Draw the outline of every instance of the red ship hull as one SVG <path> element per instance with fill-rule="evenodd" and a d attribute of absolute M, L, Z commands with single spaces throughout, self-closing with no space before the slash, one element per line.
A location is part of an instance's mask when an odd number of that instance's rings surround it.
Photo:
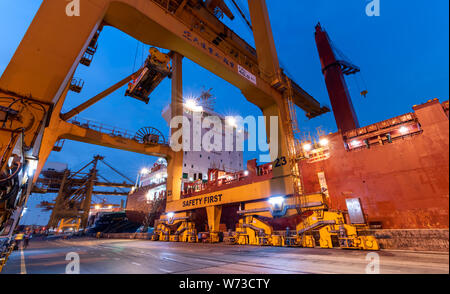
<path fill-rule="evenodd" d="M 449 135 L 448 102 L 442 104 L 436 99 L 425 104 L 414 107 L 414 113 L 420 126 L 421 131 L 392 141 L 374 145 L 369 148 L 365 146 L 356 150 L 346 150 L 342 133 L 337 133 L 327 136 L 329 141 L 330 155 L 328 159 L 315 162 L 308 160 L 301 160 L 300 167 L 306 192 L 320 191 L 317 173 L 324 172 L 333 209 L 347 209 L 345 198 L 359 198 L 369 223 L 384 229 L 410 229 L 449 228 Z"/>

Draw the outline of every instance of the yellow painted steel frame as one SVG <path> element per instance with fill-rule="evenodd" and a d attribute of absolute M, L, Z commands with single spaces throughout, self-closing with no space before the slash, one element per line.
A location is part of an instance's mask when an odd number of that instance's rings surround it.
<path fill-rule="evenodd" d="M 159 222 L 156 227 L 152 236 L 152 241 L 162 241 L 166 242 L 169 241 L 170 235 L 170 228 L 165 223 L 161 222 Z"/>
<path fill-rule="evenodd" d="M 151 60 L 155 65 L 160 66 L 161 69 L 171 70 L 170 61 L 172 59 L 168 55 L 161 52 L 157 49 L 153 47 L 149 49 L 149 52 L 151 56 Z"/>
<path fill-rule="evenodd" d="M 160 241 L 183 242 L 194 243 L 198 240 L 197 236 L 197 232 L 194 223 L 189 220 L 188 214 L 184 213 L 180 213 L 173 216 L 173 221 L 170 220 L 167 215 L 162 215 L 155 228 L 152 238 L 153 241 Z M 179 225 L 176 231 L 173 231 L 172 227 L 179 224 Z"/>
<path fill-rule="evenodd" d="M 182 221 L 181 225 L 180 225 L 175 233 L 170 235 L 170 241 L 173 242 L 181 242 L 192 243 L 196 243 L 198 239 L 197 234 L 197 232 L 195 228 L 195 224 L 189 221 Z"/>
<path fill-rule="evenodd" d="M 314 249 L 316 242 L 313 232 L 318 232 L 319 237 L 319 243 L 321 248 L 333 248 L 333 236 L 338 240 L 340 248 L 350 249 L 373 250 L 379 250 L 378 242 L 374 236 L 358 236 L 358 231 L 367 230 L 367 225 L 352 225 L 346 224 L 344 216 L 341 211 L 330 211 L 326 210 L 324 204 L 319 201 L 321 199 L 320 194 L 313 194 L 304 198 L 309 200 L 305 205 L 310 207 L 312 214 L 305 219 L 296 226 L 297 236 L 291 240 L 290 246 L 299 246 Z M 250 213 L 243 216 L 240 220 L 236 230 L 236 234 L 232 243 L 243 245 L 257 245 L 288 246 L 286 242 L 286 236 L 273 234 L 273 229 L 269 225 L 258 219 L 258 216 L 267 217 L 271 217 L 270 212 L 265 211 L 257 213 Z M 267 208 L 267 201 L 249 203 L 245 205 L 246 209 L 256 209 Z M 286 216 L 290 216 L 296 214 L 296 210 L 292 208 L 287 210 Z M 261 230 L 265 232 L 264 236 L 259 236 L 258 231 Z M 292 200 L 288 199 L 286 201 L 289 205 Z"/>
<path fill-rule="evenodd" d="M 254 215 L 247 215 L 240 219 L 236 229 L 237 239 L 237 244 L 244 245 L 271 245 L 272 242 L 271 238 L 273 231 L 272 227 L 260 220 Z"/>
<path fill-rule="evenodd" d="M 297 242 L 301 247 L 308 248 L 314 248 L 315 246 L 315 239 L 313 235 L 302 234 L 304 235 L 299 235 L 298 234 L 297 239 L 298 237 Z"/>
<path fill-rule="evenodd" d="M 174 68 L 172 90 L 172 115 L 182 114 L 181 57 L 186 57 L 239 88 L 246 99 L 260 108 L 265 117 L 277 116 L 278 138 L 269 141 L 272 161 L 289 158 L 289 151 L 295 146 L 287 146 L 294 136 L 287 126 L 289 122 L 288 102 L 285 98 L 283 82 L 265 0 L 249 0 L 249 6 L 257 52 L 200 6 L 191 4 L 197 1 L 188 1 L 175 12 L 155 1 L 115 0 L 80 0 L 82 10 L 80 16 L 69 17 L 66 13 L 66 1 L 46 0 L 42 4 L 22 41 L 0 79 L 0 90 L 31 96 L 39 102 L 54 105 L 51 117 L 40 142 L 39 163 L 34 180 L 36 180 L 56 141 L 60 139 L 73 140 L 168 158 L 167 211 L 179 211 L 188 210 L 181 199 L 182 152 L 174 152 L 167 146 L 143 146 L 132 140 L 116 138 L 91 130 L 87 130 L 63 121 L 60 117 L 60 112 L 70 86 L 70 82 L 79 63 L 98 27 L 106 23 L 145 43 L 177 52 L 173 60 Z M 228 202 L 242 202 L 242 195 L 254 195 L 255 200 L 277 195 L 293 195 L 293 174 L 289 165 L 273 166 L 274 179 L 263 183 L 235 189 L 229 197 L 224 195 Z M 326 112 L 316 100 L 302 90 L 294 98 L 295 104 L 305 110 L 309 118 Z M 228 37 L 216 45 L 217 32 L 225 32 Z M 266 119 L 266 133 L 270 137 L 271 119 Z M 7 137 L 1 137 L 1 144 L 6 144 Z M 37 133 L 39 124 L 35 124 L 33 134 Z M 40 113 L 39 121 L 45 115 Z"/>
<path fill-rule="evenodd" d="M 77 218 L 75 219 L 71 218 L 67 219 L 62 218 L 60 222 L 57 230 L 58 232 L 62 232 L 67 229 L 71 228 L 75 231 L 78 231 L 80 227 L 81 223 L 81 218 Z"/>
<path fill-rule="evenodd" d="M 320 236 L 319 243 L 321 248 L 333 248 L 332 236 L 335 236 L 339 242 L 339 247 L 349 249 L 374 250 L 379 250 L 378 242 L 374 236 L 358 236 L 358 228 L 354 225 L 345 224 L 345 219 L 341 211 L 332 211 L 316 210 L 302 222 L 297 225 L 298 237 L 302 244 L 302 246 L 313 247 L 315 242 L 311 232 L 318 231 Z M 359 230 L 367 229 L 367 226 L 360 226 Z"/>
<path fill-rule="evenodd" d="M 262 111 L 264 116 L 276 116 L 282 118 L 278 123 L 279 129 L 278 142 L 271 142 L 271 150 L 278 146 L 278 152 L 273 154 L 273 160 L 287 155 L 286 137 L 294 135 L 286 133 L 284 120 L 288 117 L 285 106 L 286 103 L 282 91 L 272 85 L 273 81 L 279 83 L 280 70 L 266 7 L 265 0 L 253 0 L 249 2 L 253 21 L 257 55 L 243 40 L 235 36 L 226 39 L 218 45 L 213 42 L 217 36 L 207 34 L 216 28 L 231 34 L 231 30 L 224 30 L 224 25 L 196 6 L 185 6 L 175 13 L 153 1 L 115 0 L 80 0 L 82 11 L 81 16 L 69 17 L 66 13 L 67 2 L 58 0 L 49 0 L 43 2 L 13 58 L 0 79 L 0 89 L 22 94 L 28 94 L 43 103 L 63 104 L 66 97 L 70 82 L 82 56 L 99 26 L 105 23 L 114 27 L 145 43 L 178 52 L 239 88 L 247 99 L 258 106 Z M 51 121 L 42 141 L 38 174 L 55 142 L 65 135 L 57 129 L 66 127 L 54 119 L 59 116 L 60 107 L 55 107 Z M 180 199 L 179 182 L 182 168 L 172 167 L 169 162 L 168 201 Z M 110 144 L 111 139 L 104 136 L 90 136 L 81 132 L 83 136 L 73 135 L 69 131 L 67 138 L 95 144 L 103 144 L 117 149 L 116 144 Z M 310 113 L 323 114 L 320 104 L 305 92 L 296 103 Z M 291 175 L 289 167 L 284 166 L 274 170 L 275 177 Z M 151 153 L 166 156 L 168 152 L 160 150 Z M 242 73 L 243 70 L 253 74 L 250 78 Z M 270 120 L 267 120 L 267 130 L 270 130 Z M 128 149 L 123 143 L 121 148 Z M 253 68 L 249 68 L 250 64 L 254 64 Z M 235 50 L 230 50 L 231 45 Z"/>

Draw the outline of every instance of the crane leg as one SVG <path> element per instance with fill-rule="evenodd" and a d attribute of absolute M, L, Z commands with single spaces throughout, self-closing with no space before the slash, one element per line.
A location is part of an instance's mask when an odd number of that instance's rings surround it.
<path fill-rule="evenodd" d="M 222 207 L 220 206 L 212 206 L 206 208 L 208 221 L 208 226 L 210 234 L 210 239 L 211 243 L 218 243 L 219 241 L 219 232 L 220 220 L 222 211 Z"/>

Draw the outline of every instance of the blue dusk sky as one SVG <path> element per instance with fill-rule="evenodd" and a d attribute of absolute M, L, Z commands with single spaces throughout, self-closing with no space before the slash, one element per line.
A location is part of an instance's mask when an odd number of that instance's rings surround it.
<path fill-rule="evenodd" d="M 355 108 L 361 127 L 412 111 L 411 107 L 433 98 L 448 100 L 449 88 L 449 0 L 424 1 L 420 0 L 380 0 L 380 16 L 368 17 L 365 12 L 368 0 L 349 0 L 345 1 L 325 0 L 308 1 L 292 0 L 267 0 L 271 23 L 280 61 L 291 77 L 322 104 L 330 104 L 314 39 L 314 27 L 319 21 L 328 32 L 335 45 L 361 69 L 361 74 L 347 79 Z M 149 47 L 114 28 L 105 27 L 99 40 L 99 48 L 90 67 L 79 66 L 75 75 L 86 82 L 81 94 L 70 93 L 62 110 L 66 111 L 104 90 L 141 66 Z M 82 113 L 80 117 L 127 129 L 133 132 L 145 126 L 157 127 L 167 136 L 169 129 L 160 112 L 170 101 L 170 80 L 166 79 L 152 94 L 148 105 L 124 96 L 125 88 L 121 89 Z M 216 98 L 215 110 L 224 115 L 261 115 L 259 109 L 244 98 L 238 89 L 185 58 L 183 62 L 184 96 L 199 95 L 203 88 L 213 88 L 212 92 Z M 42 0 L 0 0 L 0 75 L 4 71 L 41 4 Z M 137 173 L 142 167 L 152 165 L 157 158 L 75 142 L 66 141 L 62 152 L 51 154 L 49 161 L 68 163 L 71 169 L 80 168 L 97 154 L 105 156 L 107 161 L 131 178 L 135 178 Z M 302 111 L 298 110 L 298 121 L 303 134 L 315 134 L 318 127 L 327 132 L 335 132 L 337 128 L 332 112 L 308 121 Z M 35 223 L 46 224 L 48 217 L 34 206 L 46 196 L 33 196 L 23 223 Z M 225 18 L 224 22 L 253 46 L 253 35 L 236 13 L 236 18 L 233 22 Z M 122 180 L 105 168 L 99 172 L 111 180 Z M 257 157 L 256 153 L 246 151 L 244 161 Z M 360 97 L 359 92 L 366 87 L 369 92 L 367 98 Z M 239 2 L 245 5 L 245 0 Z"/>

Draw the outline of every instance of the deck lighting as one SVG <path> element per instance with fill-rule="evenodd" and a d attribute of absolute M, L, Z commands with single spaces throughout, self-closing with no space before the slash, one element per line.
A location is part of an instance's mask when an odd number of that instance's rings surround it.
<path fill-rule="evenodd" d="M 321 141 L 319 142 L 322 147 L 328 146 L 329 144 L 329 140 L 327 138 L 323 138 L 319 140 Z"/>
<path fill-rule="evenodd" d="M 307 152 L 310 151 L 311 151 L 312 147 L 313 146 L 309 143 L 305 143 L 303 146 L 303 150 Z"/>
<path fill-rule="evenodd" d="M 185 107 L 189 110 L 195 112 L 201 112 L 203 111 L 203 107 L 198 105 L 196 101 L 193 99 L 188 99 L 185 103 Z"/>
<path fill-rule="evenodd" d="M 197 105 L 195 101 L 196 100 L 190 99 L 188 99 L 185 104 L 187 108 L 193 109 L 193 108 L 197 107 Z"/>
<path fill-rule="evenodd" d="M 351 146 L 354 147 L 358 147 L 361 143 L 361 142 L 357 140 L 353 140 L 351 143 Z"/>
<path fill-rule="evenodd" d="M 226 121 L 228 125 L 233 127 L 237 127 L 237 123 L 235 118 L 230 116 L 231 117 L 227 117 L 226 120 Z"/>
<path fill-rule="evenodd" d="M 150 171 L 146 168 L 144 168 L 139 172 L 143 175 L 150 173 L 148 172 Z"/>
<path fill-rule="evenodd" d="M 400 127 L 399 132 L 404 135 L 408 133 L 409 132 L 409 128 L 405 126 L 401 126 L 403 127 Z"/>
<path fill-rule="evenodd" d="M 168 214 L 167 212 L 167 216 L 170 220 L 171 219 L 174 217 L 174 213 L 173 212 L 169 212 Z"/>
<path fill-rule="evenodd" d="M 95 209 L 98 210 L 100 209 L 100 205 L 95 205 Z"/>
<path fill-rule="evenodd" d="M 249 175 L 249 171 L 245 170 L 247 171 L 244 171 L 244 176 L 248 176 Z"/>

